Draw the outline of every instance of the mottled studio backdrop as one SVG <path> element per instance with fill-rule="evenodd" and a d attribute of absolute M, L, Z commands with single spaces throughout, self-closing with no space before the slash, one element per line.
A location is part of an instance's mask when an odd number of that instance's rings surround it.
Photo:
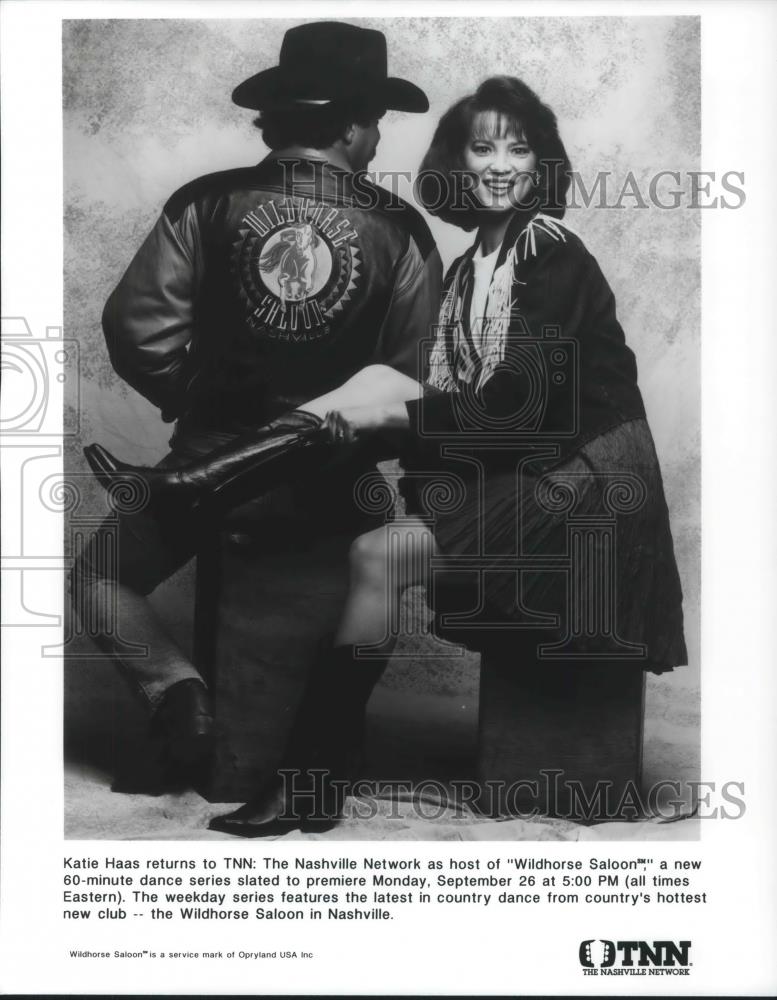
<path fill-rule="evenodd" d="M 248 75 L 276 63 L 283 34 L 297 20 L 89 20 L 63 23 L 65 218 L 65 335 L 81 342 L 82 442 L 98 440 L 132 462 L 155 462 L 165 451 L 170 431 L 153 408 L 113 375 L 99 326 L 102 306 L 173 189 L 200 174 L 259 161 L 266 151 L 247 111 L 230 103 L 231 89 Z M 590 187 L 598 170 L 611 170 L 607 195 L 612 203 L 631 171 L 643 192 L 658 170 L 688 171 L 700 168 L 700 38 L 697 18 L 635 17 L 631 18 L 363 19 L 353 23 L 380 28 L 388 37 L 389 73 L 414 80 L 428 93 L 432 109 L 427 115 L 387 115 L 374 170 L 408 170 L 417 167 L 442 111 L 488 76 L 503 73 L 520 76 L 555 110 L 572 163 Z M 599 261 L 614 290 L 620 318 L 639 363 L 641 385 L 662 465 L 683 585 L 691 666 L 652 684 L 680 726 L 692 721 L 698 673 L 700 396 L 699 363 L 700 285 L 700 217 L 694 209 L 635 208 L 636 198 L 625 197 L 621 209 L 578 208 L 566 216 Z M 431 219 L 446 266 L 471 237 Z M 79 452 L 73 451 L 71 470 L 85 469 Z M 677 717 L 678 694 L 687 708 L 686 717 Z"/>

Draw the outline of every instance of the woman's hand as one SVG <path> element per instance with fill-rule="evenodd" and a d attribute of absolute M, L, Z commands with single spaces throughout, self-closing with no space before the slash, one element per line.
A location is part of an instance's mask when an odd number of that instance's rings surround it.
<path fill-rule="evenodd" d="M 332 441 L 336 443 L 350 443 L 366 434 L 379 430 L 384 424 L 384 407 L 377 405 L 363 405 L 350 407 L 328 412 L 325 418 L 325 424 L 328 429 Z"/>
<path fill-rule="evenodd" d="M 345 407 L 339 410 L 328 412 L 325 418 L 325 424 L 329 431 L 331 440 L 336 443 L 350 443 L 368 434 L 388 429 L 401 429 L 409 427 L 409 420 L 405 403 L 379 404 Z"/>

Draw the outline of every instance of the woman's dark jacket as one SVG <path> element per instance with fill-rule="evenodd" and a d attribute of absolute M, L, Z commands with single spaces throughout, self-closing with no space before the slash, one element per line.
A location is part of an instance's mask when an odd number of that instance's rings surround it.
<path fill-rule="evenodd" d="M 516 262 L 513 272 L 510 318 L 504 359 L 480 388 L 475 378 L 467 384 L 458 383 L 459 392 L 427 391 L 422 399 L 407 403 L 411 426 L 421 440 L 434 451 L 435 444 L 448 439 L 504 439 L 517 444 L 542 446 L 539 467 L 550 468 L 596 437 L 621 423 L 646 416 L 637 381 L 637 363 L 616 317 L 615 298 L 597 262 L 577 236 L 561 222 L 538 214 L 532 219 L 516 216 L 503 242 L 496 264 L 495 272 L 517 244 Z M 449 290 L 458 273 L 464 285 L 477 243 L 451 265 L 445 280 L 444 292 Z M 452 328 L 445 330 L 454 378 L 456 373 L 457 338 L 466 334 Z"/>

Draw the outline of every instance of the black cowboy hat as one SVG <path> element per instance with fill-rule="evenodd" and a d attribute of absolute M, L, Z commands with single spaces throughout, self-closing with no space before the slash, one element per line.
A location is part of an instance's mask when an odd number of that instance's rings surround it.
<path fill-rule="evenodd" d="M 262 110 L 291 103 L 327 103 L 331 101 L 361 98 L 384 108 L 410 112 L 426 112 L 429 107 L 428 99 L 422 90 L 408 81 L 387 76 L 387 58 L 386 39 L 382 32 L 339 22 L 316 22 L 291 28 L 284 34 L 278 66 L 259 72 L 235 88 L 231 99 L 240 107 Z"/>

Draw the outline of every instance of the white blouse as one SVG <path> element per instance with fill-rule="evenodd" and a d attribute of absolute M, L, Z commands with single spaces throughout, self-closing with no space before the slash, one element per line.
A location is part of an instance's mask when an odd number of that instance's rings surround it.
<path fill-rule="evenodd" d="M 489 290 L 495 266 L 499 251 L 499 247 L 485 257 L 482 253 L 482 249 L 479 245 L 472 259 L 473 271 L 473 286 L 469 322 L 472 340 L 476 351 L 482 358 L 484 346 L 482 342 L 483 324 L 482 320 L 487 314 L 487 307 Z"/>

